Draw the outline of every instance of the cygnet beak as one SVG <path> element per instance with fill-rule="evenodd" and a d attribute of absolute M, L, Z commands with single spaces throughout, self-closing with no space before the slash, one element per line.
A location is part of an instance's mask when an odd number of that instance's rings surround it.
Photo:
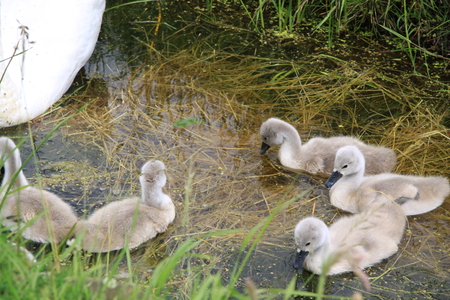
<path fill-rule="evenodd" d="M 306 258 L 309 253 L 310 252 L 306 251 L 300 250 L 302 251 L 297 251 L 297 252 L 294 263 L 293 268 L 297 270 L 303 270 L 303 262 L 304 262 Z"/>
<path fill-rule="evenodd" d="M 328 188 L 330 188 L 344 175 L 338 171 L 334 171 L 330 176 L 325 183 L 325 186 Z"/>
<path fill-rule="evenodd" d="M 266 144 L 267 143 L 262 142 L 260 154 L 263 155 L 270 147 L 270 145 Z"/>

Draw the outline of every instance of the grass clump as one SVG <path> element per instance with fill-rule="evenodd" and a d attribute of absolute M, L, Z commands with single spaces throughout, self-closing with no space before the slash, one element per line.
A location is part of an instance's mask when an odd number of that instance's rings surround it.
<path fill-rule="evenodd" d="M 404 53 L 416 69 L 421 59 L 427 60 L 430 56 L 443 60 L 448 65 L 448 50 L 450 43 L 450 9 L 447 2 L 432 0 L 410 1 L 405 0 L 384 2 L 375 0 L 333 0 L 329 1 L 319 0 L 308 0 L 288 1 L 284 0 L 254 1 L 237 0 L 235 1 L 215 1 L 217 6 L 207 5 L 210 11 L 219 15 L 223 7 L 237 6 L 244 10 L 251 28 L 257 32 L 266 35 L 274 31 L 282 40 L 293 39 L 304 34 L 314 34 L 324 32 L 330 46 L 337 42 L 342 35 L 354 32 L 367 32 L 374 38 L 383 37 L 388 37 L 391 51 Z"/>

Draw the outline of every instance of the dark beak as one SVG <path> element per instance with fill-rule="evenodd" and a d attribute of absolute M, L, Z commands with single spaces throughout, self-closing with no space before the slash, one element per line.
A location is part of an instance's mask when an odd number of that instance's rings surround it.
<path fill-rule="evenodd" d="M 263 142 L 262 141 L 261 150 L 260 154 L 263 155 L 270 147 L 271 146 L 267 144 Z"/>
<path fill-rule="evenodd" d="M 308 251 L 303 251 L 303 250 L 301 251 L 297 251 L 296 258 L 295 256 L 295 261 L 293 267 L 294 269 L 299 270 L 303 270 L 303 262 L 304 262 L 306 258 L 309 253 Z"/>
<path fill-rule="evenodd" d="M 334 171 L 330 176 L 326 182 L 325 181 L 325 185 L 327 188 L 331 188 L 343 175 L 343 174 L 337 171 Z"/>

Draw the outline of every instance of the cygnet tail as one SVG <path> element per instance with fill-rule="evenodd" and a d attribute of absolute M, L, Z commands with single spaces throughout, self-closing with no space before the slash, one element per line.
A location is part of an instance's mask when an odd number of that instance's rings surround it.
<path fill-rule="evenodd" d="M 416 215 L 425 213 L 435 209 L 441 205 L 445 199 L 450 193 L 450 185 L 448 179 L 443 177 L 429 177 L 425 178 L 417 178 L 413 184 L 418 188 L 418 195 L 416 199 L 412 199 L 407 201 L 400 206 L 404 209 L 406 215 Z"/>

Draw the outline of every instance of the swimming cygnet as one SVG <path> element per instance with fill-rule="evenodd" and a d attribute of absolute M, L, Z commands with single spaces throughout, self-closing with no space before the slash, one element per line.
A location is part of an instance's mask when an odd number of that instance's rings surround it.
<path fill-rule="evenodd" d="M 42 243 L 54 242 L 60 242 L 71 232 L 72 228 L 78 220 L 71 207 L 55 194 L 30 186 L 26 178 L 21 169 L 22 164 L 19 150 L 11 139 L 4 137 L 0 137 L 0 144 L 1 158 L 0 162 L 4 163 L 5 174 L 1 185 L 0 202 L 3 201 L 3 206 L 0 211 L 0 219 L 4 226 L 8 227 L 12 230 L 23 228 L 22 236 L 27 239 Z"/>
<path fill-rule="evenodd" d="M 331 204 L 339 208 L 353 213 L 357 213 L 365 210 L 368 204 L 378 200 L 377 195 L 382 194 L 401 205 L 407 215 L 412 215 L 421 214 L 432 210 L 439 206 L 450 193 L 450 187 L 448 179 L 440 176 L 428 177 L 422 177 L 410 175 L 403 175 L 387 173 L 364 177 L 364 156 L 358 148 L 354 146 L 345 146 L 338 150 L 336 155 L 334 171 L 324 185 L 331 187 L 330 194 Z"/>
<path fill-rule="evenodd" d="M 170 197 L 162 192 L 162 188 L 166 185 L 165 165 L 160 161 L 149 161 L 142 167 L 140 181 L 142 194 L 140 200 L 138 197 L 112 202 L 94 212 L 86 221 L 80 221 L 77 226 L 77 235 L 83 235 L 82 240 L 83 248 L 88 251 L 93 252 L 104 252 L 122 249 L 127 245 L 130 249 L 136 247 L 154 237 L 159 233 L 165 232 L 169 224 L 172 223 L 175 217 L 175 207 Z"/>
<path fill-rule="evenodd" d="M 369 210 L 362 213 L 344 217 L 336 221 L 329 227 L 320 219 L 313 217 L 306 218 L 300 221 L 295 228 L 294 236 L 297 249 L 297 253 L 294 265 L 295 270 L 303 267 L 316 274 L 321 274 L 324 267 L 327 267 L 327 276 L 345 272 L 354 271 L 357 275 L 361 274 L 363 269 L 371 266 L 392 255 L 396 252 L 404 230 L 406 219 L 404 212 L 397 204 L 386 201 L 381 206 L 374 206 Z"/>
<path fill-rule="evenodd" d="M 385 172 L 390 172 L 394 167 L 397 161 L 396 156 L 393 150 L 385 147 L 367 145 L 356 138 L 345 136 L 340 137 L 322 138 L 319 137 L 310 139 L 308 142 L 302 145 L 301 138 L 297 131 L 293 126 L 286 122 L 276 118 L 270 118 L 261 125 L 260 132 L 262 139 L 261 154 L 263 154 L 273 145 L 281 145 L 278 153 L 278 157 L 282 165 L 291 168 L 304 170 L 312 174 L 321 173 L 331 174 L 333 170 L 334 160 L 337 150 L 343 146 L 348 145 L 355 145 L 363 152 L 366 157 L 366 174 L 377 174 Z"/>

